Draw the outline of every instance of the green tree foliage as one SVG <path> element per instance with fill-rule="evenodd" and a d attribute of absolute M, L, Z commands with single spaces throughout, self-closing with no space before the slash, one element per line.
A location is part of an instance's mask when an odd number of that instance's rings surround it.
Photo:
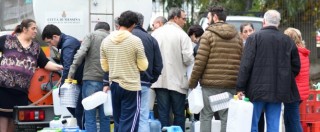
<path fill-rule="evenodd" d="M 197 0 L 199 1 L 195 4 L 200 7 L 202 12 L 206 12 L 209 6 L 218 5 L 224 6 L 229 12 L 264 12 L 270 9 L 274 9 L 279 10 L 281 14 L 283 19 L 282 20 L 283 24 L 289 21 L 294 21 L 298 19 L 302 21 L 312 21 L 316 27 L 320 27 L 320 21 L 319 17 L 320 11 L 320 0 Z M 250 13 L 248 14 L 244 14 L 246 15 L 250 15 Z"/>

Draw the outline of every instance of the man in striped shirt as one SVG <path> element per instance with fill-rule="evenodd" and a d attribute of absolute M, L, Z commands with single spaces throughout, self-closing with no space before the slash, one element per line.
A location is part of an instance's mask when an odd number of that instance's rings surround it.
<path fill-rule="evenodd" d="M 119 30 L 113 32 L 106 38 L 103 41 L 100 48 L 100 56 L 101 66 L 104 71 L 109 73 L 109 79 L 112 96 L 113 116 L 115 124 L 114 131 L 117 132 L 138 132 L 139 119 L 140 99 L 141 92 L 140 71 L 145 71 L 148 67 L 148 60 L 147 60 L 142 42 L 138 37 L 134 36 L 131 32 L 135 26 L 136 23 L 138 23 L 138 18 L 135 12 L 129 11 L 124 11 L 120 16 L 118 20 L 119 24 Z M 104 86 L 104 91 L 107 90 L 109 85 Z"/>

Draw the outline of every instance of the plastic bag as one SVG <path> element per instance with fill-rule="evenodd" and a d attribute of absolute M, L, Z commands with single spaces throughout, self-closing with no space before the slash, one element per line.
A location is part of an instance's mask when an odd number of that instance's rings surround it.
<path fill-rule="evenodd" d="M 188 97 L 189 111 L 192 113 L 197 114 L 201 111 L 204 106 L 203 99 L 202 91 L 200 87 L 196 87 L 198 88 L 193 89 L 190 93 Z"/>
<path fill-rule="evenodd" d="M 106 116 L 109 116 L 113 114 L 112 99 L 111 90 L 109 90 L 107 91 L 108 97 L 105 103 L 104 104 L 104 112 Z"/>

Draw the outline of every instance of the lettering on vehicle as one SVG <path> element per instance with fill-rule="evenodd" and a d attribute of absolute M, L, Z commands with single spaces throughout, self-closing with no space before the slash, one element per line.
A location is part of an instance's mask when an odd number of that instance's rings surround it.
<path fill-rule="evenodd" d="M 46 13 L 46 18 L 45 20 L 47 24 L 64 25 L 82 25 L 84 20 L 83 19 L 83 13 L 79 11 L 70 12 L 64 11 L 60 12 L 50 12 Z"/>

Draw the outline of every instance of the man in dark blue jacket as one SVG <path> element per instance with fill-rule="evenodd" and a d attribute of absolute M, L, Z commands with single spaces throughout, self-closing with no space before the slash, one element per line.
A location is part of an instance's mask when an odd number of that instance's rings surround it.
<path fill-rule="evenodd" d="M 64 68 L 62 73 L 61 84 L 62 85 L 67 78 L 69 71 L 70 67 L 72 64 L 75 55 L 77 51 L 80 47 L 80 42 L 75 38 L 71 36 L 65 34 L 61 32 L 59 28 L 55 25 L 49 24 L 44 29 L 42 33 L 42 38 L 48 45 L 56 47 L 59 50 L 61 50 L 60 61 L 62 65 Z M 83 97 L 79 96 L 76 108 L 70 108 L 68 107 L 69 112 L 75 117 L 77 118 L 78 125 L 82 130 L 83 126 L 82 122 L 83 111 L 83 107 L 81 103 Z M 80 87 L 80 94 L 78 95 L 81 95 L 81 86 L 82 82 L 83 72 L 84 63 L 82 63 L 78 68 L 74 76 L 74 79 L 77 80 Z"/>
<path fill-rule="evenodd" d="M 299 94 L 295 80 L 295 76 L 300 72 L 300 61 L 298 51 L 296 45 L 290 38 L 279 31 L 278 28 L 281 19 L 279 11 L 273 10 L 269 10 L 264 14 L 263 27 L 260 31 L 250 35 L 246 42 L 243 56 L 242 56 L 236 88 L 239 97 L 245 93 L 245 94 L 252 102 L 254 106 L 253 108 L 252 127 L 251 132 L 258 132 L 258 123 L 262 110 L 265 110 L 267 126 L 267 131 L 278 132 L 279 130 L 279 124 L 281 109 L 281 102 L 288 103 L 301 100 Z"/>
<path fill-rule="evenodd" d="M 132 33 L 141 39 L 144 47 L 145 53 L 149 63 L 148 68 L 145 72 L 143 72 L 140 74 L 142 90 L 141 91 L 141 97 L 140 118 L 139 127 L 138 131 L 141 132 L 145 132 L 150 130 L 149 123 L 148 124 L 149 110 L 149 91 L 151 84 L 157 81 L 159 76 L 161 73 L 163 67 L 161 54 L 160 51 L 159 46 L 155 38 L 154 38 L 149 34 L 142 28 L 144 19 L 143 15 L 141 13 L 137 13 L 138 17 L 138 22 L 136 26 L 133 30 Z"/>

